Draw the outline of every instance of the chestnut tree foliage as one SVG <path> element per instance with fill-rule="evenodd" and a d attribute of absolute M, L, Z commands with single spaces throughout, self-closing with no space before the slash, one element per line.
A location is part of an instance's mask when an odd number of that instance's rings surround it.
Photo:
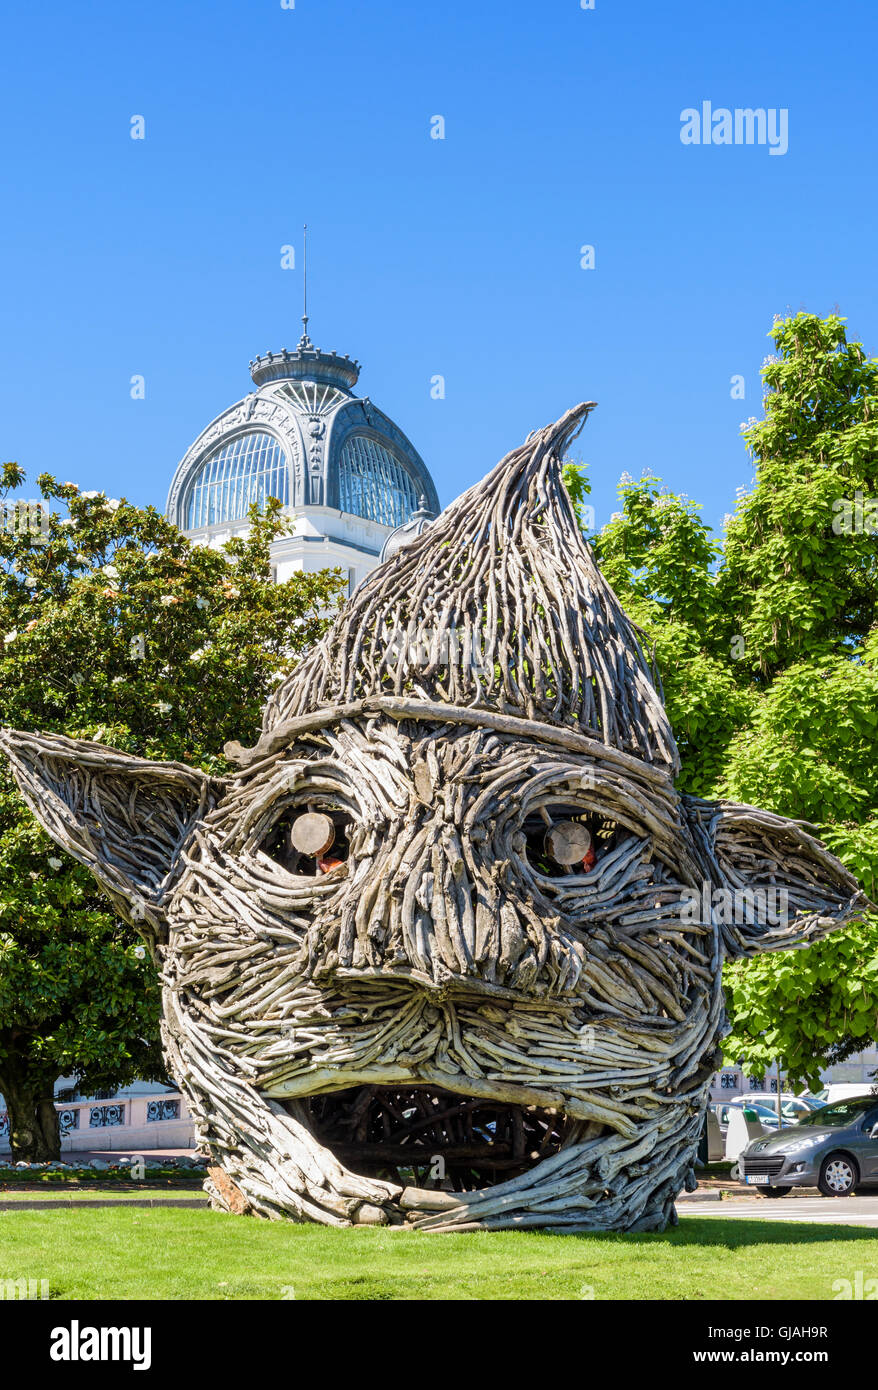
<path fill-rule="evenodd" d="M 878 902 L 878 502 L 878 362 L 848 340 L 842 318 L 801 313 L 776 322 L 771 332 L 776 351 L 763 365 L 764 417 L 750 420 L 743 431 L 755 468 L 752 486 L 740 496 L 721 541 L 712 534 L 689 499 L 666 492 L 654 476 L 621 480 L 621 509 L 595 540 L 600 565 L 625 606 L 653 643 L 683 761 L 682 790 L 756 804 L 808 822 Z M 878 1035 L 878 916 L 872 916 L 806 950 L 773 953 L 727 967 L 726 983 L 732 1029 L 724 1055 L 759 1076 L 779 1060 L 792 1081 L 816 1084 L 820 1067 L 849 1056 Z"/>
<path fill-rule="evenodd" d="M 296 574 L 284 585 L 271 579 L 270 544 L 288 525 L 273 500 L 262 514 L 253 509 L 249 534 L 216 549 L 194 545 L 153 508 L 140 508 L 44 475 L 37 480 L 44 515 L 27 518 L 7 504 L 0 549 L 0 724 L 90 739 L 148 758 L 181 760 L 218 774 L 228 770 L 221 753 L 226 740 L 256 741 L 262 703 L 304 650 L 320 636 L 345 587 L 339 571 Z M 87 871 L 54 846 L 21 802 L 4 759 L 0 760 L 0 1094 L 6 1099 L 14 1157 L 45 1160 L 60 1153 L 53 1088 L 59 1075 L 73 1075 L 86 1090 L 163 1076 L 157 1031 L 159 999 L 154 969 L 130 927 L 119 922 Z M 24 486 L 24 473 L 16 464 L 2 469 L 3 496 Z"/>

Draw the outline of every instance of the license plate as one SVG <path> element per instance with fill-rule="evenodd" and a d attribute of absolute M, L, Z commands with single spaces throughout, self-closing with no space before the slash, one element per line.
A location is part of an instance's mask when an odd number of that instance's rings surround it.
<path fill-rule="evenodd" d="M 753 1175 L 745 1175 L 745 1184 L 768 1185 L 770 1180 L 768 1174 L 757 1174 Z"/>

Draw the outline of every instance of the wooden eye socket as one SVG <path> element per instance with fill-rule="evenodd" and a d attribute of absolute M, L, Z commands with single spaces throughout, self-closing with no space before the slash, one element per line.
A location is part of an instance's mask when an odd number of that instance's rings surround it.
<path fill-rule="evenodd" d="M 335 828 L 331 819 L 324 814 L 316 812 L 307 812 L 298 816 L 292 823 L 289 833 L 291 845 L 301 854 L 313 857 L 325 854 L 335 842 Z"/>

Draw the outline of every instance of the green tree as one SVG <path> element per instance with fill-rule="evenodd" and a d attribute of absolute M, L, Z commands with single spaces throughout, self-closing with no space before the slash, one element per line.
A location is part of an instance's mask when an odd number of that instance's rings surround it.
<path fill-rule="evenodd" d="M 228 770 L 220 750 L 230 738 L 252 743 L 259 733 L 261 704 L 306 648 L 320 636 L 344 589 L 340 572 L 297 573 L 284 585 L 271 582 L 270 544 L 287 526 L 278 503 L 271 500 L 263 514 L 251 509 L 249 534 L 218 549 L 194 545 L 153 508 L 142 508 L 41 475 L 38 482 L 42 502 L 27 515 L 7 504 L 0 539 L 0 721 L 8 726 L 87 737 L 148 758 L 185 760 L 215 774 Z M 87 1090 L 163 1075 L 157 1038 L 158 990 L 154 967 L 128 927 L 117 920 L 89 874 L 50 842 L 23 804 L 5 767 L 0 768 L 0 1091 L 7 1105 L 14 1157 L 36 1160 L 58 1157 L 60 1145 L 52 1091 L 59 1075 L 73 1075 Z M 18 465 L 4 464 L 0 480 L 4 496 L 25 483 Z M 49 507 L 62 502 L 67 516 Z"/>
<path fill-rule="evenodd" d="M 636 481 L 624 473 L 618 490 L 622 507 L 594 540 L 595 550 L 601 569 L 654 651 L 683 764 L 679 785 L 683 791 L 703 796 L 717 795 L 732 738 L 750 714 L 755 696 L 733 659 L 731 625 L 716 584 L 715 565 L 722 550 L 691 499 L 670 493 L 654 475 L 646 474 Z"/>
<path fill-rule="evenodd" d="M 878 360 L 867 358 L 861 345 L 847 342 L 843 319 L 802 313 L 776 322 L 770 334 L 778 351 L 763 363 L 765 418 L 750 421 L 743 434 L 755 464 L 755 485 L 739 503 L 728 525 L 720 581 L 728 611 L 735 614 L 744 643 L 746 664 L 767 680 L 801 659 L 853 654 L 875 625 L 878 600 L 878 526 L 840 530 L 845 498 L 853 505 L 857 494 L 878 498 Z"/>
<path fill-rule="evenodd" d="M 738 501 L 721 543 L 713 537 L 689 499 L 664 492 L 656 478 L 622 479 L 620 511 L 595 540 L 600 566 L 655 649 L 683 762 L 682 789 L 749 802 L 807 821 L 860 880 L 874 901 L 878 896 L 878 547 L 878 505 L 868 506 L 878 495 L 878 363 L 846 338 L 843 319 L 803 314 L 776 321 L 770 335 L 777 351 L 763 364 L 765 418 L 749 421 L 742 431 L 756 468 L 752 487 Z M 725 1054 L 758 1076 L 780 1058 L 791 1080 L 816 1082 L 820 1068 L 859 1049 L 878 1032 L 878 919 L 872 917 L 803 951 L 779 952 L 727 967 L 726 982 L 732 1029 Z"/>

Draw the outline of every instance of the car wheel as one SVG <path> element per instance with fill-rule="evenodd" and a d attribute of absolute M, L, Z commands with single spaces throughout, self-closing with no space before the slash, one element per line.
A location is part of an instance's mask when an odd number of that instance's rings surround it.
<path fill-rule="evenodd" d="M 841 1197 L 851 1195 L 859 1181 L 859 1173 L 854 1160 L 842 1154 L 830 1154 L 822 1164 L 818 1181 L 819 1190 L 826 1197 Z"/>
<path fill-rule="evenodd" d="M 789 1186 L 767 1186 L 760 1189 L 762 1196 L 773 1198 L 786 1197 L 793 1189 Z"/>

